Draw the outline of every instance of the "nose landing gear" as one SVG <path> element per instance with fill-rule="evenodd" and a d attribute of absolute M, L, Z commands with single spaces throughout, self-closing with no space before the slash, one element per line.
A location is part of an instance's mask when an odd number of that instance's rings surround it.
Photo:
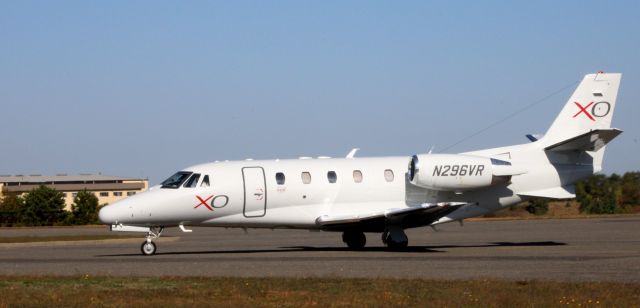
<path fill-rule="evenodd" d="M 146 241 L 142 243 L 141 248 L 141 252 L 145 255 L 154 255 L 157 249 L 156 244 L 151 241 Z"/>
<path fill-rule="evenodd" d="M 156 244 L 152 241 L 160 237 L 164 228 L 165 227 L 151 227 L 148 233 L 147 232 L 146 240 L 142 243 L 141 248 L 141 250 L 142 254 L 147 255 L 153 255 L 157 252 L 157 248 Z"/>

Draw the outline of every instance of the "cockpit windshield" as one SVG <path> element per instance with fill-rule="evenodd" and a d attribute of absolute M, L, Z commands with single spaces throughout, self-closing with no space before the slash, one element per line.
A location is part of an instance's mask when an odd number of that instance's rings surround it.
<path fill-rule="evenodd" d="M 195 173 L 185 182 L 184 187 L 189 188 L 194 188 L 197 186 L 200 176 L 200 175 L 201 174 Z"/>
<path fill-rule="evenodd" d="M 161 188 L 171 188 L 175 189 L 180 187 L 180 186 L 192 173 L 193 172 L 180 171 L 173 175 L 169 178 L 161 183 Z"/>

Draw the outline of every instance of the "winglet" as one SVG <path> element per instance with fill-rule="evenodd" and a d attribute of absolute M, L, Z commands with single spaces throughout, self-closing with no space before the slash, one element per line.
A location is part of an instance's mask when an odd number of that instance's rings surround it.
<path fill-rule="evenodd" d="M 359 149 L 360 148 L 354 148 L 347 154 L 346 158 L 351 159 L 355 157 L 355 155 Z"/>
<path fill-rule="evenodd" d="M 528 139 L 532 142 L 534 142 L 542 138 L 544 136 L 540 134 L 528 134 L 526 135 L 527 139 Z"/>

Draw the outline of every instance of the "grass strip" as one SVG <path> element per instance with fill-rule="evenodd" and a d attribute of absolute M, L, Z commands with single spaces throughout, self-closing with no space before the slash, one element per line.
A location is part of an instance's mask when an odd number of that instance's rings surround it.
<path fill-rule="evenodd" d="M 87 306 L 110 307 L 133 306 L 215 306 L 302 307 L 317 306 L 324 307 L 347 306 L 461 306 L 469 307 L 512 306 L 546 307 L 551 306 L 599 306 L 632 307 L 640 305 L 640 284 L 595 282 L 502 281 L 498 280 L 433 280 L 411 279 L 348 279 L 326 278 L 186 278 L 166 277 L 152 278 L 83 276 L 79 277 L 6 277 L 0 277 L 0 307 L 10 306 Z"/>

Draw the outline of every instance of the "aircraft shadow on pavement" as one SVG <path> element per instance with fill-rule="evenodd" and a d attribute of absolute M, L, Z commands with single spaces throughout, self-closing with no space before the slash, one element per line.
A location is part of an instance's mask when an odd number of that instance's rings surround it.
<path fill-rule="evenodd" d="M 296 246 L 280 247 L 276 249 L 251 249 L 229 250 L 186 251 L 180 252 L 158 252 L 157 255 L 195 255 L 200 254 L 204 255 L 209 254 L 241 254 L 264 253 L 279 253 L 302 252 L 312 251 L 327 252 L 335 252 L 342 251 L 347 252 L 351 251 L 362 252 L 380 252 L 411 253 L 421 252 L 422 253 L 445 253 L 444 249 L 467 248 L 482 248 L 505 247 L 535 247 L 558 246 L 563 246 L 568 244 L 562 242 L 548 241 L 542 241 L 538 242 L 494 242 L 485 244 L 455 245 L 410 246 L 400 250 L 393 250 L 386 247 L 368 247 L 358 250 L 352 250 L 346 247 L 324 247 Z M 146 257 L 138 253 L 134 254 L 119 254 L 99 255 L 96 257 L 120 257 L 127 256 Z"/>
<path fill-rule="evenodd" d="M 495 242 L 486 244 L 470 245 L 440 245 L 418 246 L 410 246 L 406 248 L 398 250 L 390 249 L 386 247 L 367 247 L 358 251 L 378 251 L 401 252 L 444 252 L 437 249 L 458 248 L 480 248 L 503 247 L 515 247 L 548 246 L 560 246 L 567 245 L 566 243 L 550 241 L 544 241 L 540 242 Z M 293 246 L 291 247 L 281 247 L 284 248 L 293 248 L 300 249 L 304 251 L 350 251 L 350 249 L 346 247 L 321 247 L 299 246 Z"/>

